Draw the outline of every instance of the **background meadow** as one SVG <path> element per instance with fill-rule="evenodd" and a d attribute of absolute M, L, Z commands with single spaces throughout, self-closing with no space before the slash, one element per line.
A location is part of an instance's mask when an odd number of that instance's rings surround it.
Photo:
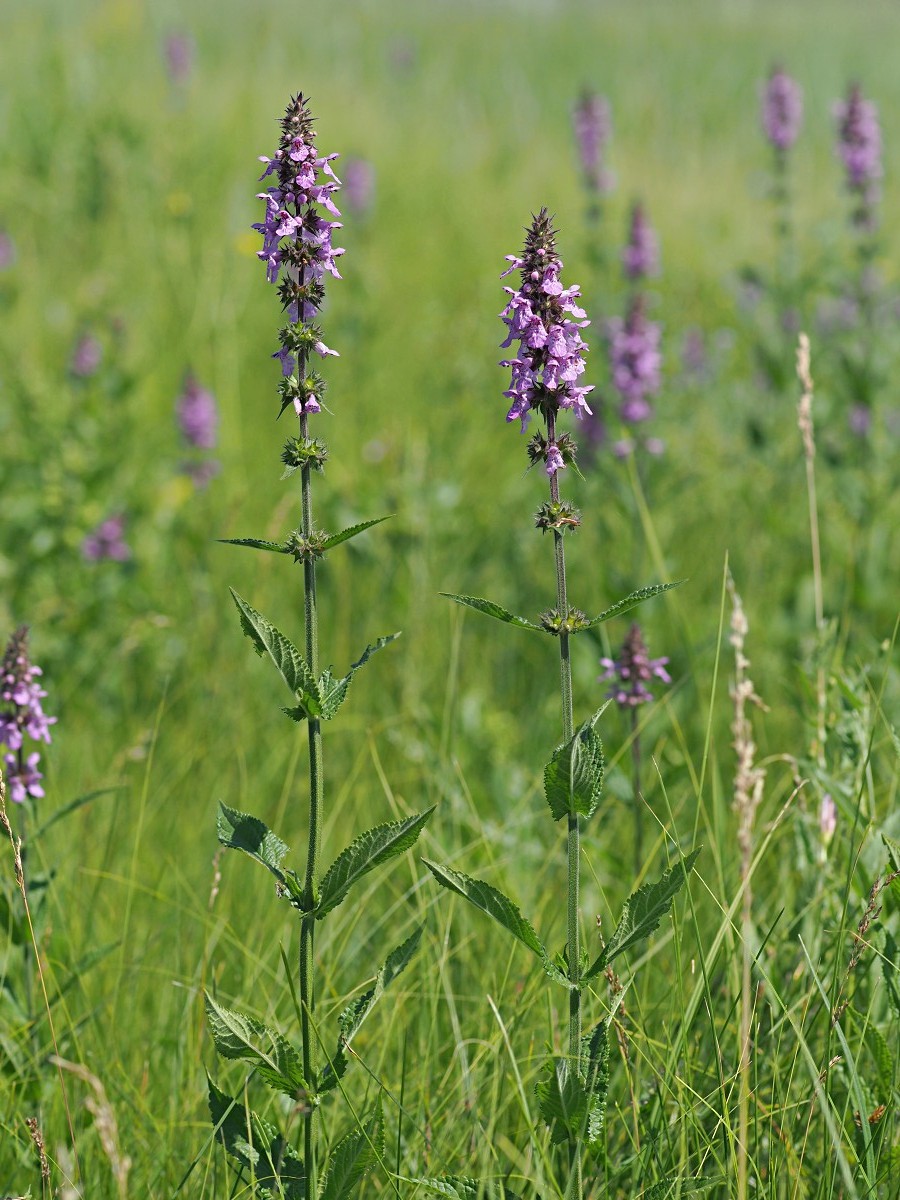
<path fill-rule="evenodd" d="M 299 639 L 301 592 L 276 559 L 216 543 L 217 537 L 284 535 L 297 522 L 298 489 L 279 479 L 278 366 L 269 359 L 280 315 L 256 259 L 257 155 L 272 152 L 276 118 L 302 87 L 316 111 L 319 150 L 366 159 L 376 189 L 369 211 L 344 213 L 342 282 L 329 288 L 329 414 L 318 419 L 332 455 L 317 490 L 319 521 L 334 530 L 384 512 L 395 517 L 330 556 L 320 574 L 324 661 L 351 660 L 376 633 L 404 636 L 360 675 L 341 725 L 327 732 L 332 858 L 347 832 L 438 804 L 420 847 L 489 880 L 519 900 L 555 949 L 565 941 L 564 853 L 551 839 L 541 784 L 547 754 L 560 738 L 553 645 L 451 606 L 441 590 L 487 596 L 533 618 L 553 602 L 550 545 L 533 530 L 544 492 L 504 416 L 502 256 L 518 250 L 531 212 L 555 212 L 567 282 L 580 281 L 593 323 L 588 375 L 617 435 L 602 334 L 626 301 L 618 256 L 632 199 L 642 198 L 661 240 L 662 274 L 651 283 L 653 317 L 663 323 L 664 380 L 652 432 L 666 443 L 661 456 L 617 458 L 607 444 L 566 475 L 564 493 L 580 505 L 585 527 L 569 543 L 570 601 L 592 614 L 644 583 L 687 580 L 639 614 L 652 654 L 669 656 L 673 684 L 642 710 L 645 872 L 656 877 L 677 851 L 703 845 L 694 876 L 642 959 L 623 1017 L 608 1114 L 608 1196 L 639 1195 L 674 1174 L 718 1180 L 711 1195 L 736 1196 L 740 973 L 743 938 L 753 951 L 754 984 L 750 1175 L 753 1194 L 777 1197 L 900 1196 L 900 1130 L 897 1130 L 900 896 L 891 884 L 860 943 L 871 887 L 899 866 L 896 655 L 899 15 L 891 3 L 268 3 L 258 11 L 233 1 L 3 4 L 1 225 L 14 251 L 0 273 L 0 631 L 26 621 L 57 722 L 31 830 L 74 799 L 98 793 L 33 841 L 27 869 L 50 872 L 43 954 L 58 1053 L 101 1083 L 100 1111 L 116 1114 L 115 1137 L 101 1137 L 97 1085 L 70 1069 L 61 1071 L 75 1130 L 83 1191 L 64 1183 L 77 1174 L 47 1015 L 20 988 L 18 948 L 0 950 L 0 1195 L 42 1194 L 26 1116 L 39 1116 L 59 1195 L 205 1197 L 248 1194 L 211 1140 L 203 1064 L 213 1069 L 201 989 L 290 1029 L 279 948 L 293 932 L 256 871 L 216 853 L 219 800 L 274 826 L 297 850 L 305 827 L 305 737 L 276 714 L 272 678 L 247 651 L 227 596 L 232 587 Z M 381 1077 L 389 1095 L 389 1155 L 363 1194 L 425 1194 L 402 1180 L 421 1173 L 507 1174 L 518 1192 L 556 1196 L 535 1122 L 534 1082 L 546 1045 L 560 1046 L 561 1019 L 521 951 L 493 926 L 438 891 L 414 853 L 339 913 L 324 954 L 326 1014 L 423 918 L 423 949 L 354 1047 L 369 1070 L 348 1085 L 357 1104 Z M 771 275 L 777 256 L 758 88 L 775 61 L 802 82 L 804 130 L 790 159 L 798 262 L 797 326 L 809 330 L 826 627 L 818 632 L 793 332 L 773 331 L 764 301 L 750 303 L 745 268 Z M 856 270 L 832 104 L 855 78 L 880 107 L 885 167 L 872 356 L 873 430 L 855 436 L 849 424 L 859 332 L 828 320 Z M 747 609 L 752 678 L 769 711 L 754 716 L 759 756 L 768 769 L 756 823 L 752 924 L 741 929 L 726 561 Z M 608 928 L 633 886 L 628 721 L 611 707 L 600 724 L 608 761 L 607 798 L 585 837 L 584 927 Z M 608 95 L 614 115 L 608 159 L 617 185 L 605 202 L 596 257 L 571 127 L 571 106 L 584 85 Z M 216 396 L 220 471 L 198 488 L 174 416 L 187 371 Z M 619 648 L 626 619 L 573 646 L 576 714 L 602 703 L 599 657 Z M 87 561 L 83 541 L 104 519 L 121 514 L 128 561 Z M 164 38 L 186 35 L 194 60 L 181 80 L 167 72 Z M 817 680 L 826 682 L 827 747 L 813 754 Z M 102 356 L 92 372 L 73 370 L 73 352 L 86 336 Z M 837 831 L 826 846 L 818 813 L 825 793 L 837 802 Z M 693 331 L 705 349 L 701 368 L 683 362 L 684 339 Z"/>

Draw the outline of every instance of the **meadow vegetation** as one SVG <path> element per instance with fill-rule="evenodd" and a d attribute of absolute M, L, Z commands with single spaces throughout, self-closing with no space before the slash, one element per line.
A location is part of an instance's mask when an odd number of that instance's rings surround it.
<path fill-rule="evenodd" d="M 569 601 L 591 615 L 645 584 L 686 582 L 572 641 L 576 724 L 602 705 L 633 614 L 672 680 L 637 710 L 611 704 L 596 725 L 607 755 L 604 798 L 583 836 L 581 934 L 593 959 L 633 890 L 703 848 L 659 931 L 590 986 L 593 1014 L 614 1012 L 604 1142 L 584 1196 L 900 1197 L 900 833 L 896 671 L 900 294 L 896 272 L 900 89 L 894 54 L 900 19 L 892 5 L 717 0 L 623 3 L 270 3 L 264 6 L 34 0 L 3 17 L 5 168 L 0 175 L 0 370 L 3 520 L 0 526 L 0 636 L 25 623 L 55 725 L 41 756 L 45 797 L 6 807 L 20 837 L 41 969 L 19 907 L 12 844 L 0 846 L 0 1196 L 218 1197 L 266 1194 L 235 1172 L 211 1133 L 205 1068 L 241 1094 L 249 1071 L 215 1061 L 203 993 L 297 1037 L 297 1015 L 284 967 L 296 962 L 296 930 L 261 873 L 216 842 L 217 806 L 258 815 L 303 858 L 308 802 L 306 734 L 275 711 L 272 672 L 244 647 L 229 586 L 302 646 L 305 614 L 300 576 L 276 556 L 218 545 L 217 538 L 280 538 L 300 520 L 297 480 L 280 480 L 278 411 L 277 306 L 259 265 L 257 155 L 268 154 L 288 96 L 301 89 L 313 102 L 320 150 L 371 163 L 375 191 L 364 212 L 344 207 L 342 276 L 324 306 L 329 412 L 316 418 L 331 455 L 316 488 L 317 522 L 332 532 L 389 512 L 393 518 L 328 554 L 317 579 L 325 661 L 343 669 L 375 635 L 403 631 L 359 676 L 326 745 L 328 861 L 362 829 L 437 807 L 417 846 L 336 909 L 317 945 L 319 1014 L 331 1023 L 395 947 L 423 924 L 418 952 L 359 1034 L 340 1107 L 322 1104 L 321 1136 L 332 1145 L 383 1088 L 385 1145 L 360 1194 L 425 1197 L 424 1177 L 467 1176 L 546 1200 L 566 1193 L 534 1092 L 548 1053 L 565 1054 L 566 1009 L 520 943 L 435 883 L 420 857 L 469 873 L 514 896 L 554 956 L 567 941 L 565 836 L 547 820 L 542 773 L 561 736 L 556 647 L 449 601 L 440 592 L 486 596 L 533 621 L 555 603 L 551 539 L 533 528 L 546 480 L 505 415 L 500 271 L 542 205 L 554 215 L 567 284 L 578 280 L 591 322 L 586 376 L 609 436 L 582 449 L 563 486 L 585 521 L 567 540 Z M 619 260 L 636 198 L 659 233 L 660 272 L 645 282 L 649 315 L 662 324 L 662 381 L 651 426 L 662 453 L 614 453 L 621 430 L 603 331 L 632 294 Z M 863 249 L 835 146 L 834 106 L 855 79 L 881 112 L 885 164 L 875 231 Z M 789 162 L 791 242 L 778 238 L 771 155 L 759 125 L 759 89 L 776 62 L 803 85 L 804 120 Z M 613 187 L 591 223 L 571 124 L 572 107 L 585 85 L 610 98 Z M 176 409 L 190 376 L 218 405 L 216 447 L 188 444 Z M 815 458 L 798 427 L 797 334 L 810 335 Z M 253 1102 L 302 1142 L 302 1112 L 250 1083 Z M 642 752 L 639 871 L 632 789 L 635 735 Z M 166 63 L 165 38 L 189 37 L 187 70 Z M 31 1116 L 45 1144 L 50 1179 L 42 1181 Z"/>

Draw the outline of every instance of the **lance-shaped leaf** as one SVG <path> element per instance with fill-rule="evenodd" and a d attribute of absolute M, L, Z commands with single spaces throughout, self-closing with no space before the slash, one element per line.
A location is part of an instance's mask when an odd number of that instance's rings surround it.
<path fill-rule="evenodd" d="M 553 979 L 569 988 L 569 980 L 550 958 L 537 933 L 515 904 L 499 890 L 488 884 L 423 858 L 424 863 L 440 884 L 462 896 L 493 919 L 531 950 L 539 958 L 546 973 Z"/>
<path fill-rule="evenodd" d="M 542 626 L 510 612 L 498 604 L 488 600 L 476 597 L 446 593 L 439 593 L 446 597 L 452 599 L 460 605 L 467 606 L 508 624 L 521 628 L 544 633 L 548 633 Z"/>
<path fill-rule="evenodd" d="M 474 1178 L 455 1176 L 438 1178 L 420 1178 L 412 1181 L 432 1194 L 445 1197 L 449 1200 L 519 1200 L 518 1194 L 512 1191 L 503 1184 L 491 1181 L 480 1181 Z"/>
<path fill-rule="evenodd" d="M 539 1110 L 550 1131 L 551 1144 L 559 1144 L 567 1141 L 574 1144 L 581 1140 L 588 1122 L 590 1099 L 585 1083 L 565 1059 L 555 1059 L 547 1063 L 535 1086 Z"/>
<path fill-rule="evenodd" d="M 287 547 L 282 543 L 272 541 L 264 539 L 250 538 L 230 538 L 226 539 L 217 539 L 222 544 L 229 544 L 278 553 L 284 554 L 288 553 Z"/>
<path fill-rule="evenodd" d="M 231 589 L 232 596 L 241 616 L 242 629 L 250 639 L 260 656 L 268 654 L 290 690 L 301 702 L 299 708 L 284 710 L 295 719 L 303 719 L 294 715 L 302 708 L 304 717 L 320 715 L 322 699 L 318 684 L 301 653 L 280 631 Z"/>
<path fill-rule="evenodd" d="M 358 660 L 351 665 L 346 675 L 336 679 L 329 668 L 323 672 L 318 682 L 318 690 L 321 697 L 321 714 L 324 720 L 332 719 L 345 699 L 351 681 L 355 673 L 368 662 L 372 655 L 401 636 L 398 632 L 378 638 L 376 642 L 368 645 Z"/>
<path fill-rule="evenodd" d="M 605 706 L 579 727 L 571 740 L 558 748 L 544 770 L 545 795 L 555 821 L 572 813 L 588 818 L 596 811 L 602 793 L 604 769 L 603 745 L 594 727 Z"/>
<path fill-rule="evenodd" d="M 320 1188 L 319 1200 L 346 1200 L 361 1180 L 384 1155 L 384 1135 L 381 1100 L 379 1096 L 373 1113 L 364 1127 L 353 1131 L 344 1137 L 332 1150 Z"/>
<path fill-rule="evenodd" d="M 349 1003 L 340 1014 L 339 1021 L 340 1035 L 336 1051 L 331 1061 L 322 1072 L 319 1087 L 321 1093 L 334 1087 L 345 1072 L 348 1064 L 346 1051 L 364 1021 L 386 989 L 406 967 L 417 950 L 424 927 L 422 924 L 398 947 L 393 950 L 377 973 L 374 984 L 361 995 Z"/>
<path fill-rule="evenodd" d="M 385 823 L 363 833 L 342 852 L 325 874 L 321 882 L 315 916 L 320 919 L 342 902 L 354 884 L 377 866 L 397 856 L 412 846 L 434 810 L 434 806 L 420 814 L 415 814 L 401 821 Z"/>
<path fill-rule="evenodd" d="M 297 1100 L 307 1097 L 309 1089 L 303 1077 L 300 1055 L 282 1034 L 245 1014 L 222 1007 L 207 993 L 205 997 L 207 1020 L 218 1053 L 224 1058 L 247 1061 L 255 1067 L 259 1075 L 275 1089 Z"/>
<path fill-rule="evenodd" d="M 662 918 L 670 909 L 675 896 L 681 888 L 701 850 L 697 849 L 667 870 L 656 883 L 644 885 L 629 897 L 625 904 L 618 926 L 601 953 L 588 969 L 584 977 L 585 983 L 593 978 L 617 957 L 656 930 Z"/>
<path fill-rule="evenodd" d="M 323 551 L 330 549 L 354 537 L 375 525 L 389 519 L 389 515 L 362 522 L 346 528 L 338 533 L 327 537 L 321 545 Z"/>
<path fill-rule="evenodd" d="M 590 628 L 605 622 L 632 609 L 646 600 L 681 585 L 686 580 L 680 580 L 672 583 L 653 585 L 636 590 L 621 600 L 617 602 L 587 622 L 586 628 Z"/>
<path fill-rule="evenodd" d="M 305 1193 L 305 1176 L 302 1162 L 290 1146 L 274 1127 L 242 1104 L 222 1091 L 207 1076 L 210 1115 L 215 1129 L 214 1136 L 240 1165 L 254 1176 L 258 1188 L 285 1200 L 303 1200 Z"/>

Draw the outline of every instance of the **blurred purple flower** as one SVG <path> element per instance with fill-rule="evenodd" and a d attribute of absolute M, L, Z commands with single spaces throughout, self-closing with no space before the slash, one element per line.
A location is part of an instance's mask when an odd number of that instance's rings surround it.
<path fill-rule="evenodd" d="M 605 673 L 598 678 L 602 681 L 613 680 L 612 686 L 607 694 L 622 708 L 633 708 L 654 698 L 646 685 L 654 676 L 666 683 L 672 683 L 671 678 L 665 668 L 669 658 L 650 659 L 638 622 L 634 622 L 630 628 L 617 659 L 603 657 L 600 661 Z"/>
<path fill-rule="evenodd" d="M 50 728 L 58 718 L 48 716 L 43 712 L 42 701 L 47 694 L 38 681 L 42 670 L 29 661 L 27 644 L 28 628 L 22 625 L 11 637 L 5 650 L 0 671 L 0 741 L 9 752 L 4 754 L 5 772 L 12 801 L 22 804 L 28 795 L 37 798 L 45 794 L 40 785 L 41 775 L 37 768 L 41 755 L 35 751 L 26 757 L 22 752 L 24 737 L 51 744 Z"/>
<path fill-rule="evenodd" d="M 187 33 L 176 31 L 171 31 L 165 37 L 163 43 L 163 51 L 166 68 L 171 83 L 176 86 L 182 86 L 188 82 L 193 69 L 195 50 L 194 39 Z"/>
<path fill-rule="evenodd" d="M 202 387 L 191 372 L 185 378 L 183 390 L 176 403 L 176 410 L 179 427 L 186 442 L 190 445 L 200 449 L 213 449 L 217 441 L 218 411 L 215 398 L 212 393 Z"/>
<path fill-rule="evenodd" d="M 876 223 L 875 206 L 879 197 L 879 181 L 883 173 L 881 132 L 877 108 L 873 102 L 863 99 L 859 85 L 854 83 L 850 88 L 846 100 L 835 103 L 834 112 L 838 124 L 837 151 L 844 165 L 848 190 L 858 199 L 858 205 L 853 214 L 853 223 L 864 230 L 871 231 Z"/>
<path fill-rule="evenodd" d="M 183 462 L 181 469 L 192 481 L 198 491 L 205 489 L 208 485 L 221 471 L 221 463 L 216 459 L 205 459 L 198 462 Z"/>
<path fill-rule="evenodd" d="M 659 274 L 659 255 L 658 238 L 647 217 L 643 203 L 635 202 L 632 206 L 630 220 L 628 242 L 622 252 L 622 261 L 626 277 L 633 282 Z"/>
<path fill-rule="evenodd" d="M 882 176 L 882 147 L 880 126 L 877 109 L 873 102 L 863 99 L 859 85 L 855 83 L 850 87 L 846 101 L 838 101 L 833 108 L 838 124 L 838 153 L 846 169 L 848 186 L 852 189 L 861 190 Z"/>
<path fill-rule="evenodd" d="M 374 196 L 375 180 L 375 169 L 371 162 L 361 158 L 348 158 L 343 168 L 343 182 L 347 204 L 356 217 L 363 217 L 371 208 Z"/>
<path fill-rule="evenodd" d="M 833 838 L 837 825 L 837 811 L 835 803 L 830 793 L 825 793 L 822 798 L 819 811 L 819 828 L 823 843 L 827 846 Z"/>
<path fill-rule="evenodd" d="M 802 89 L 796 81 L 780 68 L 776 67 L 772 71 L 762 91 L 761 118 L 764 133 L 771 145 L 780 153 L 784 153 L 794 144 L 799 134 L 802 122 L 803 110 Z"/>
<path fill-rule="evenodd" d="M 851 432 L 858 437 L 866 437 L 871 430 L 872 420 L 871 411 L 867 404 L 857 403 L 851 407 L 848 416 L 848 422 Z"/>
<path fill-rule="evenodd" d="M 16 257 L 16 249 L 12 237 L 4 230 L 0 229 L 0 271 L 8 270 L 15 263 Z"/>
<path fill-rule="evenodd" d="M 635 423 L 645 420 L 653 414 L 648 397 L 654 395 L 660 387 L 661 352 L 660 347 L 661 328 L 659 324 L 647 319 L 643 297 L 637 295 L 632 302 L 625 320 L 613 317 L 607 324 L 610 365 L 613 384 L 623 399 L 619 413 L 626 422 Z"/>
<path fill-rule="evenodd" d="M 585 368 L 584 357 L 589 349 L 579 332 L 589 324 L 585 312 L 576 302 L 581 293 L 577 285 L 564 289 L 559 279 L 563 264 L 556 250 L 555 231 L 546 209 L 542 209 L 529 226 L 522 255 L 506 255 L 509 265 L 500 278 L 518 270 L 521 278 L 519 288 L 503 287 L 510 299 L 500 317 L 509 330 L 502 349 L 519 342 L 517 357 L 500 363 L 512 370 L 510 385 L 503 395 L 512 401 L 506 421 L 520 420 L 523 433 L 533 410 L 539 410 L 548 422 L 562 409 L 572 409 L 579 418 L 592 412 L 585 399 L 594 386 L 579 386 L 578 381 Z M 546 470 L 551 475 L 564 464 L 560 451 L 552 439 L 545 449 Z"/>
<path fill-rule="evenodd" d="M 707 374 L 709 367 L 709 358 L 703 331 L 696 327 L 690 327 L 683 335 L 681 351 L 681 363 L 684 374 L 693 378 L 702 378 Z"/>
<path fill-rule="evenodd" d="M 125 519 L 124 514 L 115 514 L 102 521 L 82 542 L 82 556 L 86 561 L 95 562 L 109 559 L 119 562 L 127 561 L 131 556 L 131 551 L 124 539 Z"/>
<path fill-rule="evenodd" d="M 582 170 L 588 187 L 599 194 L 608 194 L 613 189 L 613 177 L 606 167 L 604 159 L 612 128 L 610 104 L 608 100 L 591 89 L 585 89 L 573 109 L 572 117 Z"/>
<path fill-rule="evenodd" d="M 74 348 L 70 362 L 70 370 L 75 375 L 82 378 L 87 378 L 93 376 L 102 364 L 103 348 L 100 342 L 90 334 L 80 337 Z"/>

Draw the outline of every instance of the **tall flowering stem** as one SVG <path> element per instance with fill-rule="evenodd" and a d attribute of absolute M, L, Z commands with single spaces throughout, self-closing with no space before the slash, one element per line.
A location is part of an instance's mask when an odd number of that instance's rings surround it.
<path fill-rule="evenodd" d="M 630 713 L 631 729 L 633 805 L 635 832 L 635 873 L 639 874 L 643 861 L 643 833 L 641 787 L 641 749 L 638 710 L 641 705 L 654 700 L 648 685 L 654 677 L 671 684 L 671 678 L 666 669 L 669 659 L 665 657 L 650 659 L 639 623 L 633 622 L 623 643 L 617 660 L 605 656 L 600 661 L 605 673 L 599 679 L 612 681 L 608 695 L 622 711 Z"/>
<path fill-rule="evenodd" d="M 803 98 L 801 86 L 781 66 L 774 66 L 762 89 L 760 116 L 763 132 L 772 149 L 774 160 L 773 198 L 777 207 L 776 230 L 784 259 L 790 254 L 792 228 L 790 204 L 789 170 L 789 153 L 800 133 L 803 115 Z"/>
<path fill-rule="evenodd" d="M 303 566 L 305 627 L 303 651 L 234 592 L 243 629 L 259 654 L 268 656 L 295 697 L 293 705 L 282 710 L 293 722 L 306 723 L 309 755 L 309 802 L 306 861 L 302 875 L 280 865 L 289 848 L 257 818 L 222 806 L 218 829 L 220 842 L 248 854 L 276 876 L 279 894 L 299 915 L 299 1053 L 289 1039 L 241 1013 L 229 1012 L 207 995 L 207 1016 L 218 1051 L 226 1058 L 242 1058 L 259 1068 L 260 1078 L 289 1097 L 303 1124 L 302 1157 L 278 1133 L 247 1110 L 234 1125 L 228 1117 L 238 1102 L 210 1083 L 210 1107 L 218 1138 L 242 1168 L 252 1167 L 257 1185 L 269 1195 L 314 1198 L 338 1195 L 339 1174 L 356 1163 L 354 1179 L 360 1178 L 381 1154 L 369 1152 L 384 1142 L 380 1101 L 370 1116 L 333 1147 L 335 1166 L 323 1167 L 319 1160 L 317 1112 L 325 1096 L 334 1091 L 349 1065 L 348 1044 L 381 991 L 371 990 L 341 1013 L 338 1046 L 323 1064 L 318 1048 L 323 1034 L 316 1010 L 316 925 L 344 900 L 354 883 L 370 870 L 412 847 L 431 811 L 377 826 L 354 840 L 325 873 L 320 864 L 325 803 L 322 723 L 335 718 L 356 671 L 397 634 L 379 638 L 342 677 L 320 667 L 317 561 L 327 552 L 383 519 L 366 521 L 331 536 L 313 525 L 312 475 L 324 468 L 328 448 L 310 434 L 310 418 L 321 411 L 325 380 L 309 365 L 313 354 L 324 357 L 337 354 L 325 345 L 317 321 L 327 275 L 340 278 L 335 261 L 344 252 L 331 243 L 340 215 L 333 198 L 340 184 L 330 165 L 337 155 L 319 156 L 308 106 L 302 94 L 292 99 L 282 120 L 278 148 L 265 162 L 264 180 L 274 174 L 277 180 L 258 196 L 266 204 L 264 220 L 253 226 L 264 236 L 261 252 L 269 282 L 276 285 L 287 319 L 274 354 L 281 364 L 280 413 L 293 410 L 300 431 L 287 439 L 282 454 L 286 477 L 300 473 L 300 525 L 281 542 L 250 538 L 226 539 L 236 544 L 285 555 Z M 422 934 L 420 928 L 390 955 L 379 979 L 393 979 L 409 962 Z"/>
<path fill-rule="evenodd" d="M 658 585 L 636 591 L 591 620 L 569 600 L 564 538 L 582 525 L 580 513 L 560 495 L 561 472 L 575 463 L 576 446 L 571 434 L 558 428 L 567 411 L 579 419 L 591 413 L 586 399 L 593 387 L 582 383 L 587 349 L 581 332 L 589 322 L 578 302 L 579 288 L 561 283 L 563 264 L 556 247 L 556 232 L 546 209 L 541 209 L 527 228 L 523 252 L 507 256 L 508 267 L 503 276 L 518 272 L 518 287 L 506 286 L 507 302 L 501 316 L 508 330 L 503 348 L 515 347 L 515 354 L 501 363 L 510 370 L 508 422 L 518 421 L 524 433 L 535 414 L 544 424 L 526 444 L 531 467 L 540 465 L 549 479 L 549 496 L 534 515 L 536 528 L 553 536 L 557 604 L 534 622 L 480 597 L 450 595 L 456 601 L 517 628 L 558 638 L 563 738 L 544 770 L 544 793 L 554 821 L 565 820 L 567 876 L 565 953 L 562 959 L 551 958 L 536 932 L 512 900 L 491 885 L 448 867 L 426 862 L 438 882 L 493 918 L 536 954 L 546 975 L 568 992 L 567 1056 L 547 1062 L 536 1086 L 539 1112 L 550 1131 L 551 1144 L 563 1147 L 561 1192 L 569 1200 L 582 1200 L 586 1154 L 603 1158 L 603 1118 L 609 1083 L 610 1017 L 582 1037 L 583 997 L 588 984 L 606 973 L 610 963 L 626 946 L 623 930 L 628 922 L 628 946 L 648 935 L 658 922 L 624 916 L 619 928 L 591 963 L 582 945 L 579 919 L 582 822 L 593 816 L 601 803 L 604 770 L 603 749 L 596 727 L 602 708 L 576 727 L 574 717 L 571 647 L 574 636 L 631 608 L 672 585 Z M 666 911 L 693 859 L 684 859 L 645 895 L 630 897 L 631 912 Z"/>

